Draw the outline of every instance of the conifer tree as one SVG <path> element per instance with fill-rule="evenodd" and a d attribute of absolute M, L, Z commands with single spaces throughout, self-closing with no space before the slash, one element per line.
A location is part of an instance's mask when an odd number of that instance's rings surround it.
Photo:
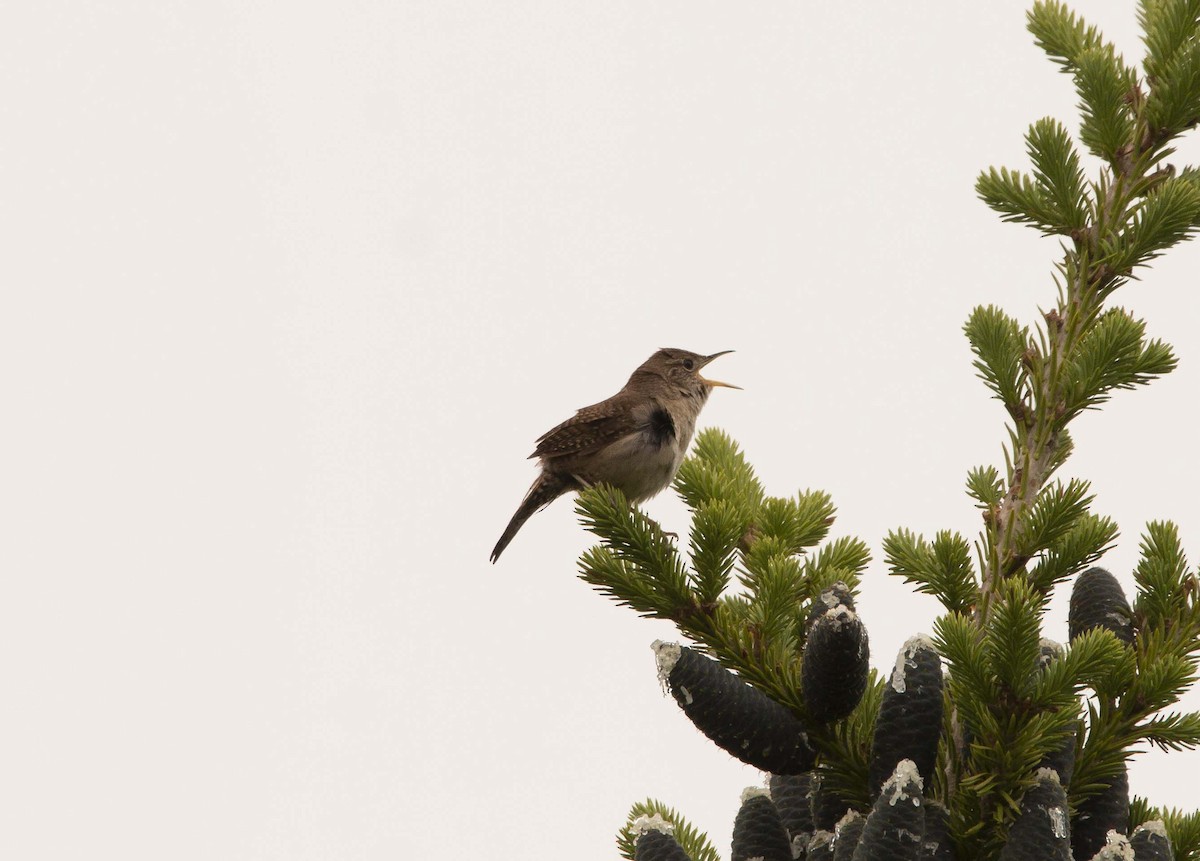
<path fill-rule="evenodd" d="M 718 429 L 701 432 L 673 487 L 692 512 L 685 554 L 659 525 L 607 486 L 581 492 L 577 512 L 601 543 L 580 557 L 581 578 L 644 616 L 671 620 L 691 645 L 655 643 L 661 677 L 693 723 L 723 749 L 770 774 L 770 797 L 750 792 L 737 816 L 733 857 L 783 857 L 785 836 L 793 858 L 1090 859 L 1095 857 L 1200 859 L 1200 814 L 1154 808 L 1153 801 L 1130 796 L 1125 762 L 1138 748 L 1186 749 L 1200 745 L 1200 714 L 1171 710 L 1196 677 L 1200 651 L 1200 581 L 1188 565 L 1174 524 L 1152 521 L 1144 530 L 1132 604 L 1109 572 L 1095 565 L 1118 539 L 1115 522 L 1094 510 L 1088 481 L 1055 477 L 1072 452 L 1071 424 L 1084 411 L 1170 372 L 1177 362 L 1169 344 L 1147 337 L 1144 322 L 1110 301 L 1147 263 L 1200 230 L 1200 169 L 1172 164 L 1173 142 L 1200 123 L 1200 0 L 1140 0 L 1138 12 L 1146 52 L 1139 72 L 1087 22 L 1056 0 L 1039 0 L 1027 14 L 1028 29 L 1049 58 L 1073 81 L 1079 100 L 1078 141 L 1099 163 L 1091 177 L 1067 126 L 1052 117 L 1033 122 L 1025 137 L 1032 170 L 988 169 L 977 180 L 976 193 L 1004 220 L 1029 225 L 1062 246 L 1054 277 L 1057 294 L 1031 326 L 995 306 L 975 308 L 964 326 L 978 375 L 1007 413 L 1002 466 L 979 466 L 967 475 L 967 491 L 982 518 L 975 542 L 948 530 L 928 538 L 898 527 L 882 540 L 889 571 L 939 600 L 945 613 L 932 622 L 934 637 L 909 640 L 886 679 L 868 669 L 868 624 L 856 614 L 854 598 L 871 555 L 858 538 L 826 539 L 836 511 L 827 493 L 771 496 L 736 443 Z M 653 800 L 635 805 L 617 843 L 625 858 L 717 859 L 715 848 L 676 812 Z M 1069 630 L 1046 630 L 1043 617 L 1055 588 L 1071 587 Z"/>

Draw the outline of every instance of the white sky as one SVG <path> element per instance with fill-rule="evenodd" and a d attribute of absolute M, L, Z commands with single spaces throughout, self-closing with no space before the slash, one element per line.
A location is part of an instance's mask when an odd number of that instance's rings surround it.
<path fill-rule="evenodd" d="M 888 528 L 978 530 L 962 486 L 969 466 L 999 462 L 1003 412 L 974 378 L 961 326 L 974 304 L 998 303 L 1026 323 L 1053 300 L 1054 243 L 996 218 L 973 195 L 974 176 L 989 164 L 1025 167 L 1022 132 L 1048 113 L 1075 124 L 1071 87 L 1024 33 L 1024 2 L 876 4 L 684 2 L 37 3 L 5 8 L 0 25 L 0 228 L 5 296 L 0 338 L 7 415 L 4 451 L 0 855 L 7 858 L 351 859 L 454 857 L 606 859 L 630 804 L 649 795 L 680 808 L 726 852 L 740 789 L 760 779 L 702 738 L 657 686 L 649 643 L 674 631 L 607 602 L 574 577 L 577 556 L 589 543 L 565 499 L 533 518 L 494 568 L 486 556 L 535 472 L 525 458 L 538 435 L 582 406 L 611 395 L 656 347 L 738 351 L 713 367 L 745 392 L 716 391 L 701 419 L 739 439 L 772 493 L 826 488 L 841 508 L 834 534 L 859 534 L 876 554 Z M 1098 509 L 1119 521 L 1124 538 L 1106 562 L 1128 587 L 1142 523 L 1171 517 L 1200 558 L 1200 470 L 1194 444 L 1200 383 L 1198 247 L 1180 247 L 1117 296 L 1181 355 L 1179 372 L 1078 421 L 1070 474 L 1093 479 Z M 939 607 L 886 574 L 876 558 L 860 600 L 876 667 L 889 667 L 905 638 L 930 629 Z M 1130 783 L 1161 804 L 1195 807 L 1198 752 L 1139 758 Z M 1088 16 L 1130 55 L 1137 55 L 1133 2 L 1086 2 Z M 647 505 L 669 530 L 686 533 L 684 507 L 668 494 Z M 1065 640 L 1064 593 L 1047 634 Z M 1200 162 L 1195 140 L 1176 161 Z"/>

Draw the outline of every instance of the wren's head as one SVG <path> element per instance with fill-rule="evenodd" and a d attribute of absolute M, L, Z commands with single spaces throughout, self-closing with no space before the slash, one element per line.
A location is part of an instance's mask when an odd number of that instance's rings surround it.
<path fill-rule="evenodd" d="M 665 384 L 669 390 L 676 392 L 680 395 L 705 399 L 713 387 L 741 388 L 731 384 L 702 377 L 700 370 L 717 358 L 733 351 L 723 351 L 706 356 L 677 348 L 662 348 L 654 354 L 635 371 L 630 380 L 630 384 L 646 384 L 657 387 Z"/>

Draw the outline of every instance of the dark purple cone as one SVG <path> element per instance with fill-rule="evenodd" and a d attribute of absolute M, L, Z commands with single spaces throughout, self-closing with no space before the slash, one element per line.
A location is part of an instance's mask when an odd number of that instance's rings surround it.
<path fill-rule="evenodd" d="M 1117 775 L 1104 779 L 1110 785 L 1098 794 L 1087 797 L 1078 804 L 1071 822 L 1071 840 L 1074 857 L 1090 859 L 1105 845 L 1107 832 L 1113 829 L 1120 834 L 1127 834 L 1129 829 L 1129 792 L 1127 772 L 1123 762 Z"/>
<path fill-rule="evenodd" d="M 873 799 L 901 760 L 906 759 L 913 761 L 925 783 L 930 781 L 935 763 L 942 726 L 943 708 L 941 660 L 928 637 L 914 637 L 905 643 L 886 686 L 875 726 L 869 775 L 869 784 Z"/>
<path fill-rule="evenodd" d="M 807 772 L 799 775 L 771 775 L 769 782 L 771 797 L 776 806 L 782 822 L 793 840 L 802 835 L 806 844 L 814 829 L 809 796 L 813 773 Z"/>
<path fill-rule="evenodd" d="M 850 607 L 841 603 L 827 609 L 812 623 L 804 648 L 801 681 L 802 693 L 809 713 L 815 721 L 822 723 L 838 720 L 850 714 L 860 701 L 865 690 L 869 666 L 869 649 L 866 629 Z M 822 599 L 835 597 L 835 589 L 829 589 L 815 603 L 816 609 L 825 605 Z"/>
<path fill-rule="evenodd" d="M 1058 774 L 1059 780 L 1064 789 L 1068 788 L 1073 774 L 1076 749 L 1076 735 L 1072 734 L 1063 740 L 1057 749 L 1044 756 L 1037 768 L 1050 768 Z M 1061 644 L 1043 637 L 1039 643 L 1040 649 L 1038 667 L 1040 671 L 1044 671 L 1055 661 L 1063 656 L 1064 650 Z"/>
<path fill-rule="evenodd" d="M 947 809 L 940 803 L 935 801 L 927 801 L 925 807 L 925 829 L 917 861 L 954 861 L 953 847 L 949 834 L 949 818 Z"/>
<path fill-rule="evenodd" d="M 823 780 L 820 772 L 815 772 L 810 785 L 810 797 L 812 821 L 815 829 L 833 832 L 837 824 L 851 807 L 850 803 L 839 795 L 831 790 Z"/>
<path fill-rule="evenodd" d="M 1081 634 L 1094 628 L 1103 628 L 1109 630 L 1123 643 L 1130 645 L 1134 643 L 1133 613 L 1118 580 L 1105 569 L 1094 567 L 1080 574 L 1076 580 L 1071 593 L 1068 618 L 1070 639 L 1074 639 Z"/>
<path fill-rule="evenodd" d="M 808 844 L 806 861 L 832 861 L 834 854 L 833 840 L 834 836 L 831 831 L 817 830 Z"/>
<path fill-rule="evenodd" d="M 861 839 L 852 856 L 853 861 L 916 861 L 922 843 L 925 826 L 925 815 L 921 777 L 912 760 L 902 760 L 896 767 L 895 771 L 883 785 L 870 813 L 867 818 Z"/>
<path fill-rule="evenodd" d="M 1038 770 L 1038 783 L 1026 791 L 1021 802 L 1019 816 L 1010 828 L 1005 845 L 999 856 L 1000 861 L 1072 861 L 1069 814 L 1066 795 L 1054 771 L 1047 769 Z"/>
<path fill-rule="evenodd" d="M 635 861 L 692 861 L 683 849 L 671 835 L 657 830 L 649 830 L 642 833 L 637 839 L 635 846 Z"/>
<path fill-rule="evenodd" d="M 806 632 L 810 631 L 813 624 L 830 609 L 834 609 L 840 604 L 851 610 L 855 610 L 855 602 L 851 592 L 844 582 L 838 581 L 825 589 L 812 601 L 806 617 L 805 628 Z"/>
<path fill-rule="evenodd" d="M 816 754 L 809 745 L 802 724 L 790 711 L 712 660 L 685 646 L 655 642 L 654 647 L 659 661 L 660 677 L 664 678 L 673 697 L 699 730 L 720 747 L 741 761 L 773 774 L 799 774 L 812 769 Z"/>
<path fill-rule="evenodd" d="M 763 861 L 792 861 L 791 841 L 775 806 L 765 794 L 754 794 L 744 800 L 735 820 L 732 843 L 731 861 L 749 861 L 754 858 Z"/>
<path fill-rule="evenodd" d="M 854 852 L 861 838 L 867 818 L 857 811 L 849 811 L 837 825 L 833 844 L 834 850 L 833 861 L 851 861 Z"/>
<path fill-rule="evenodd" d="M 1068 736 L 1061 744 L 1058 749 L 1046 755 L 1038 766 L 1052 769 L 1058 774 L 1061 784 L 1065 787 L 1069 787 L 1073 772 L 1076 749 L 1076 740 L 1074 736 Z"/>
<path fill-rule="evenodd" d="M 1135 861 L 1174 861 L 1174 855 L 1173 848 L 1164 828 L 1162 820 L 1152 820 L 1137 827 L 1130 838 L 1130 843 L 1134 851 Z"/>

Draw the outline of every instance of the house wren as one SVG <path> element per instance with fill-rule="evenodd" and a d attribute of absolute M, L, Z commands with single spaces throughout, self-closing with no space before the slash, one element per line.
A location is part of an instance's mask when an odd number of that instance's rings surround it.
<path fill-rule="evenodd" d="M 576 415 L 541 436 L 532 457 L 540 459 L 541 470 L 492 552 L 490 561 L 495 562 L 528 518 L 564 493 L 604 482 L 619 488 L 632 503 L 651 498 L 670 484 L 683 460 L 699 414 L 714 386 L 741 388 L 700 376 L 700 369 L 729 350 L 705 356 L 679 349 L 663 348 L 642 364 L 615 396 L 577 411 Z"/>

